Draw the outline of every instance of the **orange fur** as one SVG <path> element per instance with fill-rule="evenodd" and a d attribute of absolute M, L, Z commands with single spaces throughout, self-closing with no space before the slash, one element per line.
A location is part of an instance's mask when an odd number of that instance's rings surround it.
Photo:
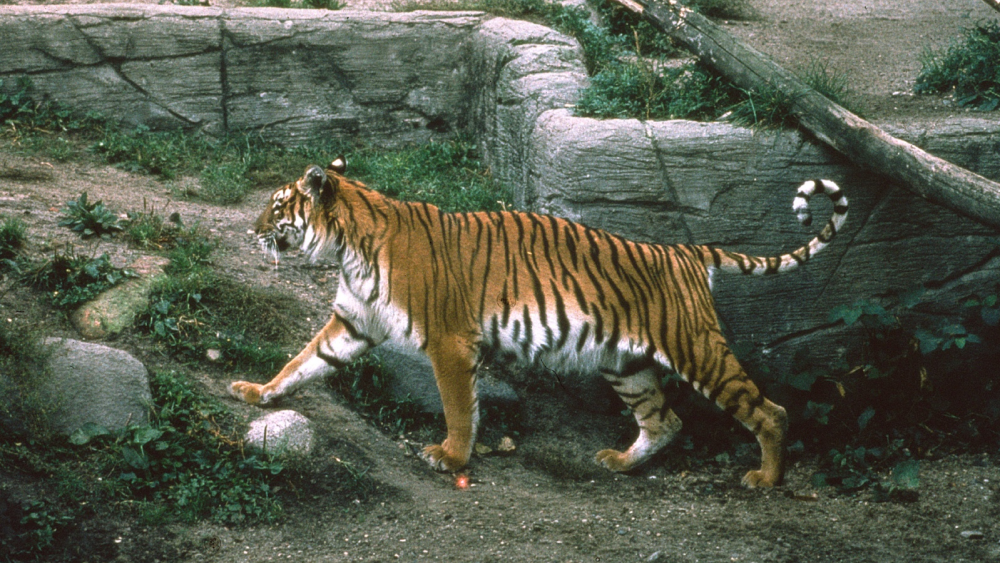
<path fill-rule="evenodd" d="M 299 181 L 276 191 L 254 227 L 264 246 L 272 251 L 295 244 L 316 259 L 325 256 L 341 265 L 341 278 L 332 320 L 268 385 L 234 382 L 231 393 L 248 402 L 265 404 L 310 380 L 345 364 L 387 339 L 425 352 L 432 363 L 445 410 L 448 439 L 425 449 L 424 458 L 437 469 L 456 471 L 467 463 L 476 434 L 479 407 L 475 392 L 476 369 L 484 349 L 511 355 L 526 363 L 543 361 L 548 368 L 602 373 L 634 413 L 641 433 L 627 452 L 599 451 L 598 461 L 614 471 L 625 471 L 644 461 L 672 439 L 682 425 L 663 396 L 662 376 L 674 370 L 754 433 L 762 448 L 762 467 L 744 477 L 747 486 L 773 486 L 783 479 L 786 420 L 785 410 L 764 398 L 726 345 L 715 311 L 709 283 L 711 270 L 765 275 L 792 269 L 826 246 L 846 218 L 847 201 L 831 181 L 806 182 L 799 190 L 795 207 L 808 220 L 808 197 L 825 192 L 835 203 L 835 214 L 819 236 L 795 252 L 775 257 L 753 257 L 702 246 L 641 244 L 556 217 L 516 212 L 444 213 L 432 205 L 395 201 L 344 177 L 340 159 L 325 171 L 312 166 Z"/>

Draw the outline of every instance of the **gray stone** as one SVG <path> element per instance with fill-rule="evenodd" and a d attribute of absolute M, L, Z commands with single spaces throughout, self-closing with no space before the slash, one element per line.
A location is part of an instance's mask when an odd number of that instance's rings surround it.
<path fill-rule="evenodd" d="M 143 125 L 153 129 L 192 128 L 214 135 L 252 130 L 278 143 L 297 144 L 331 137 L 356 138 L 375 145 L 400 145 L 450 135 L 467 126 L 471 81 L 465 45 L 486 17 L 481 13 L 399 13 L 301 10 L 186 8 L 144 5 L 112 6 L 10 6 L 0 16 L 0 77 L 4 91 L 14 90 L 18 77 L 30 75 L 33 96 L 52 98 L 81 111 L 94 111 L 131 125 Z"/>
<path fill-rule="evenodd" d="M 468 75 L 466 59 L 456 55 L 482 20 L 481 14 L 420 14 L 328 12 L 289 10 L 276 13 L 257 10 L 233 10 L 226 18 L 226 76 L 229 95 L 225 103 L 230 128 L 260 130 L 265 137 L 280 143 L 295 144 L 326 137 L 357 138 L 382 144 L 424 142 L 443 133 L 453 132 L 464 125 Z"/>
<path fill-rule="evenodd" d="M 130 125 L 144 125 L 154 129 L 198 126 L 213 134 L 225 133 L 222 103 L 221 42 L 222 33 L 218 10 L 192 9 L 183 13 L 166 6 L 138 5 L 106 7 L 70 6 L 48 7 L 9 7 L 0 18 L 0 48 L 5 54 L 0 64 L 0 79 L 4 79 L 3 90 L 15 88 L 14 76 L 30 75 L 34 96 L 55 99 L 81 111 L 95 111 Z"/>
<path fill-rule="evenodd" d="M 311 423 L 308 418 L 293 410 L 282 410 L 269 413 L 251 422 L 249 429 L 244 438 L 246 445 L 251 448 L 273 454 L 308 455 L 312 451 L 314 443 L 314 434 Z"/>
<path fill-rule="evenodd" d="M 526 182 L 531 169 L 527 164 L 530 137 L 540 115 L 547 110 L 565 107 L 576 102 L 579 92 L 588 82 L 580 45 L 571 38 L 540 25 L 497 18 L 484 22 L 470 42 L 469 58 L 473 75 L 479 80 L 472 92 L 472 113 L 469 125 L 481 147 L 484 159 L 496 179 L 515 190 Z M 515 205 L 522 206 L 515 191 Z"/>
<path fill-rule="evenodd" d="M 44 343 L 49 352 L 43 377 L 39 378 L 37 391 L 43 403 L 49 405 L 49 423 L 53 430 L 68 435 L 87 423 L 94 423 L 112 431 L 121 430 L 130 425 L 142 425 L 148 423 L 148 410 L 151 399 L 147 370 L 141 362 L 126 352 L 101 345 L 68 339 L 48 338 Z"/>

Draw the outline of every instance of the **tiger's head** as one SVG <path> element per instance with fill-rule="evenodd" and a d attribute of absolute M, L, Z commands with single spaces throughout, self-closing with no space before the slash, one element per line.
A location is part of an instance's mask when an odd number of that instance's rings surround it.
<path fill-rule="evenodd" d="M 327 230 L 326 225 L 315 224 L 317 220 L 322 222 L 324 213 L 318 213 L 314 219 L 314 210 L 327 208 L 334 196 L 338 180 L 346 170 L 346 162 L 342 156 L 334 160 L 325 170 L 315 165 L 309 167 L 298 181 L 287 184 L 272 194 L 266 207 L 254 223 L 254 232 L 263 250 L 277 262 L 280 253 L 294 247 L 300 248 L 314 257 Z"/>

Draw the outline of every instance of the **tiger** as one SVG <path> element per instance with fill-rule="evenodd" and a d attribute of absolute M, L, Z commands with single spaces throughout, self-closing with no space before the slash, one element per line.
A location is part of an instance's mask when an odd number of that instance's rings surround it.
<path fill-rule="evenodd" d="M 276 262 L 281 252 L 297 246 L 309 260 L 328 259 L 340 270 L 331 319 L 269 383 L 231 382 L 230 394 L 249 404 L 267 405 L 309 382 L 337 371 L 385 341 L 424 353 L 431 363 L 443 406 L 447 438 L 424 448 L 419 456 L 438 471 L 456 472 L 468 464 L 478 429 L 477 371 L 487 352 L 499 352 L 526 365 L 539 364 L 557 372 L 601 374 L 632 412 L 639 434 L 625 452 L 607 448 L 596 453 L 596 461 L 611 471 L 626 472 L 644 463 L 676 436 L 682 424 L 663 392 L 667 377 L 676 374 L 754 433 L 761 450 L 761 467 L 747 472 L 741 482 L 749 488 L 778 486 L 784 477 L 787 424 L 786 409 L 766 399 L 747 375 L 725 340 L 711 292 L 713 274 L 773 275 L 795 269 L 827 246 L 847 219 L 848 200 L 831 180 L 808 180 L 799 187 L 792 204 L 801 224 L 811 224 L 810 196 L 826 194 L 834 205 L 830 218 L 817 237 L 793 252 L 770 257 L 756 257 L 701 245 L 641 243 L 556 216 L 509 210 L 447 213 L 432 204 L 397 201 L 346 177 L 346 161 L 339 157 L 325 169 L 312 164 L 299 179 L 276 190 L 253 226 L 258 243 Z"/>

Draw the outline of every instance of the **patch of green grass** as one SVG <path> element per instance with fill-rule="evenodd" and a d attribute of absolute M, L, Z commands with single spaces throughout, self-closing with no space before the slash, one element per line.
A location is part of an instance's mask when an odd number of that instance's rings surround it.
<path fill-rule="evenodd" d="M 170 214 L 166 219 L 154 209 L 148 209 L 145 199 L 142 212 L 136 211 L 127 213 L 127 218 L 123 223 L 123 230 L 126 240 L 135 247 L 147 250 L 161 250 L 170 249 L 174 247 L 183 227 L 179 214 L 175 213 Z"/>
<path fill-rule="evenodd" d="M 0 503 L 6 507 L 0 518 L 0 549 L 13 560 L 32 561 L 92 559 L 105 560 L 88 546 L 83 550 L 67 541 L 82 524 L 96 514 L 110 517 L 122 512 L 137 514 L 144 525 L 210 520 L 227 526 L 274 522 L 283 515 L 283 505 L 274 493 L 277 484 L 297 486 L 302 475 L 293 470 L 290 475 L 283 462 L 267 455 L 245 451 L 239 439 L 237 419 L 217 400 L 202 393 L 176 372 L 151 373 L 152 411 L 150 423 L 113 434 L 96 425 L 86 425 L 69 438 L 30 436 L 12 432 L 14 427 L 5 425 L 0 438 L 0 470 L 38 484 L 15 499 L 0 491 Z M 373 487 L 362 478 L 352 480 L 344 476 L 345 483 L 356 484 L 361 493 Z M 0 346 L 8 341 L 0 327 Z M 0 347 L 0 362 L 5 362 L 5 349 Z"/>
<path fill-rule="evenodd" d="M 951 94 L 959 106 L 988 111 L 1000 108 L 1000 24 L 991 21 L 979 24 L 965 31 L 961 40 L 954 42 L 949 48 L 938 50 L 926 49 L 921 57 L 922 69 L 918 75 L 914 89 L 917 94 Z"/>
<path fill-rule="evenodd" d="M 848 109 L 854 113 L 858 113 L 857 109 L 851 107 L 850 100 L 849 80 L 846 75 L 832 71 L 825 63 L 819 60 L 814 60 L 802 73 L 801 79 L 806 84 L 830 100 Z"/>
<path fill-rule="evenodd" d="M 53 258 L 35 267 L 26 273 L 27 281 L 33 288 L 46 293 L 46 299 L 54 306 L 60 309 L 69 310 L 136 275 L 127 269 L 115 267 L 106 253 L 96 257 L 81 256 L 71 250 L 65 253 L 56 253 Z"/>
<path fill-rule="evenodd" d="M 759 15 L 752 5 L 748 0 L 688 0 L 682 3 L 709 18 L 732 20 L 740 20 L 744 21 L 756 19 Z"/>
<path fill-rule="evenodd" d="M 107 129 L 103 138 L 93 146 L 93 150 L 107 162 L 132 172 L 143 172 L 171 179 L 183 173 L 192 173 L 197 171 L 205 155 L 210 153 L 214 144 L 206 138 L 187 134 L 180 130 L 166 131 L 151 131 L 148 127 L 140 126 L 130 132 L 124 132 L 114 128 Z"/>
<path fill-rule="evenodd" d="M 797 118 L 791 113 L 792 100 L 788 95 L 776 89 L 768 87 L 753 91 L 742 91 L 745 96 L 744 99 L 733 105 L 728 119 L 734 124 L 749 127 L 787 127 L 791 128 L 797 126 Z"/>
<path fill-rule="evenodd" d="M 17 217 L 0 215 L 0 272 L 8 269 L 17 270 L 18 266 L 16 259 L 19 255 L 26 241 L 27 235 L 27 227 L 23 220 Z"/>
<path fill-rule="evenodd" d="M 0 320 L 0 375 L 0 390 L 5 398 L 0 404 L 0 428 L 4 428 L 3 435 L 7 440 L 20 441 L 47 437 L 47 410 L 50 406 L 40 399 L 34 389 L 39 378 L 45 376 L 44 363 L 48 353 L 37 330 L 14 318 L 7 318 L 5 314 Z"/>
<path fill-rule="evenodd" d="M 200 198 L 206 201 L 223 204 L 231 204 L 240 202 L 251 190 L 251 182 L 248 176 L 249 167 L 246 160 L 238 157 L 228 160 L 210 164 L 203 169 L 200 175 L 201 179 L 201 189 L 198 194 Z"/>
<path fill-rule="evenodd" d="M 303 314 L 301 307 L 293 296 L 270 289 L 249 286 L 215 272 L 211 267 L 210 258 L 215 246 L 197 229 L 183 229 L 175 238 L 175 247 L 167 254 L 171 261 L 165 272 L 168 276 L 151 294 L 149 307 L 137 320 L 137 328 L 163 343 L 177 355 L 191 360 L 203 361 L 208 350 L 216 350 L 221 354 L 217 361 L 218 366 L 248 371 L 255 374 L 273 375 L 289 358 L 282 345 L 292 344 L 290 330 L 298 325 Z"/>
<path fill-rule="evenodd" d="M 395 4 L 397 10 L 420 9 L 460 9 L 481 10 L 498 16 L 534 20 L 577 38 L 583 48 L 588 71 L 592 77 L 590 86 L 584 90 L 575 110 L 576 115 L 604 118 L 668 119 L 675 118 L 709 120 L 718 118 L 745 97 L 725 80 L 699 65 L 664 66 L 665 58 L 678 56 L 682 51 L 665 35 L 654 28 L 640 16 L 608 0 L 600 0 L 593 4 L 605 25 L 594 25 L 588 9 L 542 0 L 469 0 L 461 2 L 420 2 Z M 732 19 L 750 19 L 755 15 L 749 3 L 743 0 L 702 0 L 691 3 L 691 7 L 709 16 Z"/>
<path fill-rule="evenodd" d="M 605 118 L 618 118 L 637 117 L 645 119 L 715 119 L 739 100 L 740 92 L 712 73 L 697 64 L 690 63 L 677 67 L 658 67 L 659 63 L 641 61 L 637 63 L 613 65 L 591 78 L 591 87 L 584 90 L 576 107 L 577 115 Z"/>
<path fill-rule="evenodd" d="M 316 164 L 324 166 L 340 154 L 344 154 L 348 165 L 346 175 L 390 196 L 409 201 L 426 201 L 451 212 L 503 209 L 510 200 L 509 194 L 496 183 L 482 165 L 476 145 L 464 139 L 437 141 L 417 146 L 393 150 L 364 147 L 352 147 L 341 144 L 319 145 L 257 152 L 256 160 L 247 173 L 254 183 L 273 189 L 299 178 L 309 165 Z"/>
<path fill-rule="evenodd" d="M 430 143 L 408 149 L 396 151 L 363 150 L 348 154 L 348 176 L 358 179 L 388 195 L 402 200 L 427 202 L 436 205 L 447 212 L 489 210 L 503 209 L 508 196 L 483 169 L 474 145 L 464 141 L 445 141 Z"/>

